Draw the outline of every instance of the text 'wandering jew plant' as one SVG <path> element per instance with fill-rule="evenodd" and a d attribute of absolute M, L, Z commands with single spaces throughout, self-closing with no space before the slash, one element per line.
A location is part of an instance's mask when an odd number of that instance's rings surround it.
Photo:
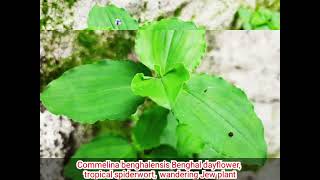
<path fill-rule="evenodd" d="M 140 25 L 124 10 L 111 5 L 104 7 L 95 6 L 90 12 L 88 20 L 88 30 L 136 30 L 135 49 L 139 62 L 134 62 L 127 59 L 103 59 L 96 63 L 81 65 L 67 71 L 57 79 L 52 81 L 41 94 L 40 98 L 44 106 L 52 113 L 66 116 L 78 123 L 87 124 L 92 124 L 102 121 L 121 121 L 130 120 L 130 137 L 125 137 L 108 134 L 99 135 L 90 142 L 82 145 L 75 153 L 72 158 L 115 158 L 120 159 L 131 158 L 135 159 L 140 158 L 250 158 L 254 161 L 247 161 L 248 164 L 263 164 L 267 155 L 267 146 L 265 141 L 263 124 L 255 112 L 252 104 L 244 92 L 220 77 L 213 75 L 194 73 L 206 51 L 206 32 L 204 28 L 198 27 L 192 22 L 187 22 L 174 18 L 164 19 Z M 71 164 L 76 162 L 71 159 Z M 66 171 L 68 175 L 71 171 Z"/>

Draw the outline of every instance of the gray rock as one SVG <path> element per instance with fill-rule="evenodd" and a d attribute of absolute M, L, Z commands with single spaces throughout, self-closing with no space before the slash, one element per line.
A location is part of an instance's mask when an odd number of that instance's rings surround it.
<path fill-rule="evenodd" d="M 71 133 L 74 129 L 70 120 L 62 116 L 56 116 L 45 110 L 44 112 L 40 112 L 40 158 L 64 158 L 68 148 L 70 148 L 66 142 L 68 142 Z"/>

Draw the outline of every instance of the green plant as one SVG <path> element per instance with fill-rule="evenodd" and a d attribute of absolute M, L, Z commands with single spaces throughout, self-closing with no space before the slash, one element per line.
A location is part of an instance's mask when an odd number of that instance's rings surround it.
<path fill-rule="evenodd" d="M 135 43 L 135 51 L 138 56 L 140 63 L 127 60 L 119 60 L 115 61 L 107 59 L 96 63 L 82 65 L 69 70 L 57 79 L 51 82 L 41 94 L 40 99 L 47 109 L 54 114 L 64 115 L 79 123 L 92 124 L 102 121 L 122 121 L 130 119 L 131 136 L 127 138 L 103 133 L 89 143 L 81 146 L 72 158 L 195 158 L 258 158 L 253 163 L 262 164 L 267 155 L 267 150 L 262 123 L 255 113 L 253 106 L 243 91 L 219 77 L 205 74 L 198 74 L 194 72 L 205 53 L 206 47 L 205 30 L 190 22 L 185 22 L 174 18 L 143 24 L 138 30 Z"/>
<path fill-rule="evenodd" d="M 237 13 L 238 19 L 237 17 L 236 24 L 236 29 L 255 30 L 279 30 L 280 28 L 280 12 L 270 9 L 264 7 L 260 7 L 256 8 L 256 10 L 250 8 L 244 7 L 240 7 Z"/>
<path fill-rule="evenodd" d="M 88 28 L 86 29 L 93 30 L 137 30 L 139 25 L 137 21 L 130 16 L 128 12 L 121 8 L 119 8 L 113 5 L 109 5 L 105 7 L 100 7 L 102 6 L 95 5 L 91 10 L 89 13 L 87 24 L 88 24 Z M 121 24 L 117 24 L 117 23 L 119 19 Z"/>

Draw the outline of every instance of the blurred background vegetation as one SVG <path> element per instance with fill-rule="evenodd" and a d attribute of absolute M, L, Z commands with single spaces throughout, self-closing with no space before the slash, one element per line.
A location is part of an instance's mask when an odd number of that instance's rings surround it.
<path fill-rule="evenodd" d="M 250 7 L 244 5 L 239 8 L 235 16 L 234 20 L 232 24 L 231 29 L 247 30 L 279 30 L 280 28 L 280 0 L 257 0 L 257 3 L 255 8 Z"/>

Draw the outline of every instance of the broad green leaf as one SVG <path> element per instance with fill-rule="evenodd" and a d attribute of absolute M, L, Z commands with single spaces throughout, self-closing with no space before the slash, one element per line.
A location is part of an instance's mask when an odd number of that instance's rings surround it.
<path fill-rule="evenodd" d="M 177 19 L 179 18 L 172 17 L 174 18 L 163 19 L 159 21 L 148 22 L 141 27 L 140 30 L 194 30 L 198 29 L 194 23 L 190 21 L 188 22 Z"/>
<path fill-rule="evenodd" d="M 177 66 L 177 64 L 182 64 L 186 67 L 188 71 L 192 71 L 198 66 L 201 61 L 201 59 L 204 54 L 206 49 L 205 30 L 202 28 L 197 28 L 193 23 L 189 22 L 184 22 L 180 20 L 174 18 L 172 19 L 167 19 L 152 23 L 144 25 L 138 32 L 136 40 L 135 50 L 141 62 L 151 69 L 156 71 L 158 76 L 163 76 Z"/>
<path fill-rule="evenodd" d="M 156 147 L 160 145 L 160 137 L 167 124 L 167 116 L 169 112 L 168 110 L 159 106 L 155 105 L 148 109 L 143 113 L 135 126 L 133 130 L 134 138 L 139 147 L 143 149 L 150 149 Z"/>
<path fill-rule="evenodd" d="M 97 137 L 90 142 L 81 146 L 72 157 L 73 158 L 126 158 L 136 158 L 137 156 L 136 152 L 132 145 L 125 139 L 121 137 L 117 136 L 107 135 L 103 135 Z"/>
<path fill-rule="evenodd" d="M 177 66 L 162 77 L 159 78 L 155 77 L 144 76 L 144 74 L 140 73 L 136 75 L 133 79 L 131 84 L 132 90 L 136 95 L 143 96 L 147 96 L 159 105 L 171 110 L 171 104 L 174 103 L 177 96 L 180 91 L 183 84 L 185 82 L 190 78 L 189 72 L 186 70 L 182 64 L 178 64 Z"/>
<path fill-rule="evenodd" d="M 257 167 L 261 166 L 265 163 L 266 159 L 264 158 L 247 158 L 236 157 L 232 158 L 224 158 L 228 161 L 235 161 L 240 162 L 244 165 L 248 167 L 248 165 L 252 166 L 253 164 L 253 167 L 257 166 Z M 215 157 L 211 159 L 214 160 L 212 159 L 220 160 L 224 160 L 220 157 L 222 156 L 217 152 L 209 145 L 205 145 L 202 151 L 198 154 L 197 158 L 206 159 L 209 157 Z M 244 168 L 241 170 L 245 170 L 245 168 Z M 244 167 L 243 165 L 242 167 Z"/>
<path fill-rule="evenodd" d="M 178 96 L 175 104 L 173 110 L 175 116 L 179 122 L 177 133 L 178 141 L 178 151 L 186 151 L 182 148 L 187 148 L 197 153 L 204 150 L 204 146 L 208 146 L 212 152 L 208 158 L 266 158 L 266 153 L 267 147 L 265 142 L 263 125 L 261 121 L 254 112 L 253 106 L 245 95 L 243 91 L 230 84 L 221 78 L 204 74 L 200 75 L 194 75 L 185 85 Z M 190 148 L 191 142 L 197 139 L 195 148 Z"/>
<path fill-rule="evenodd" d="M 143 65 L 128 61 L 117 61 L 105 60 L 97 63 L 78 66 L 66 72 L 59 78 L 51 82 L 41 95 L 40 98 L 45 107 L 51 112 L 58 115 L 64 115 L 80 123 L 94 123 L 99 120 L 124 120 L 136 111 L 136 108 L 145 100 L 142 98 L 133 94 L 131 90 L 131 81 L 135 74 L 141 72 L 148 74 L 147 70 Z"/>
<path fill-rule="evenodd" d="M 113 5 L 109 5 L 104 7 L 102 7 L 95 5 L 91 10 L 89 13 L 87 24 L 88 24 L 88 29 L 91 30 L 137 30 L 139 26 L 137 21 L 130 16 L 124 9 L 120 8 L 117 7 Z M 116 21 L 120 22 L 120 24 L 116 22 Z"/>
<path fill-rule="evenodd" d="M 177 151 L 172 147 L 168 145 L 162 145 L 152 150 L 150 154 L 145 155 L 145 158 L 152 159 L 160 159 L 177 158 L 178 156 Z"/>
<path fill-rule="evenodd" d="M 202 139 L 193 128 L 191 125 L 183 124 L 179 124 L 177 127 L 176 131 L 177 141 L 177 146 L 178 154 L 181 156 L 191 158 L 193 154 L 200 154 L 205 145 L 204 141 Z"/>
<path fill-rule="evenodd" d="M 215 149 L 210 146 L 211 145 L 206 144 L 206 146 L 205 144 L 203 148 L 202 146 L 202 150 L 199 154 L 198 152 L 198 158 L 205 158 L 203 159 L 210 157 L 217 157 L 217 158 L 221 157 L 221 153 L 220 155 Z M 227 159 L 230 160 L 230 158 Z"/>
<path fill-rule="evenodd" d="M 64 175 L 72 179 L 83 179 L 82 174 L 82 170 L 76 169 L 76 163 L 78 160 L 87 161 L 104 161 L 108 159 L 116 158 L 114 159 L 137 158 L 137 152 L 129 142 L 121 137 L 108 135 L 102 135 L 104 136 L 99 136 L 94 139 L 90 142 L 81 146 L 71 158 L 67 164 L 64 169 Z"/>
<path fill-rule="evenodd" d="M 172 112 L 170 112 L 167 117 L 167 123 L 165 129 L 164 129 L 160 138 L 160 144 L 170 145 L 171 147 L 176 148 L 177 143 L 176 130 L 178 123 L 175 117 Z"/>

